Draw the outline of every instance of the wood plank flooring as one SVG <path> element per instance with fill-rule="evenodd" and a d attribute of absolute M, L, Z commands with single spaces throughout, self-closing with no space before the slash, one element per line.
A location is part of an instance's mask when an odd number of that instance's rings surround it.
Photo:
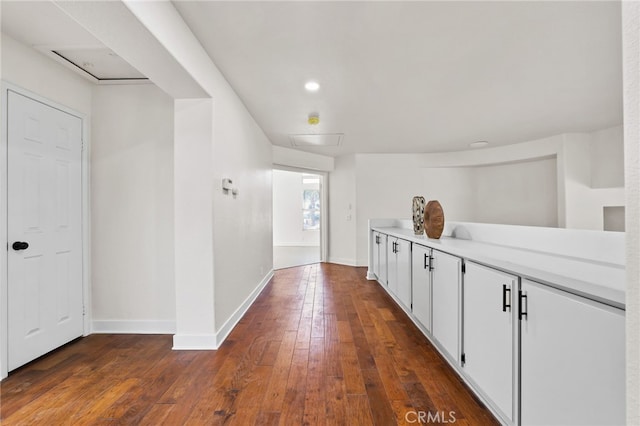
<path fill-rule="evenodd" d="M 490 425 L 498 424 L 488 411 L 470 392 L 427 340 L 377 284 L 365 279 L 365 269 L 329 264 L 317 264 L 277 271 L 274 277 L 218 351 L 171 351 L 172 337 L 162 335 L 94 335 L 75 341 L 14 372 L 0 384 L 0 424 L 5 425 L 45 424 L 50 425 L 223 425 L 371 425 L 417 424 L 417 412 L 430 413 L 431 424 L 454 422 L 459 425 Z"/>

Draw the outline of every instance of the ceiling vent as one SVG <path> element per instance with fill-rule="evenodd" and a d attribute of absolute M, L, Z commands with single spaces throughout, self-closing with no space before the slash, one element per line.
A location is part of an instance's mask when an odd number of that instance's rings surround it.
<path fill-rule="evenodd" d="M 342 142 L 344 135 L 343 133 L 334 133 L 332 134 L 290 134 L 289 137 L 292 146 L 317 146 L 321 147 L 326 146 L 340 146 Z"/>
<path fill-rule="evenodd" d="M 77 72 L 89 80 L 97 84 L 113 84 L 142 83 L 149 82 L 149 79 L 110 49 L 105 47 L 60 47 L 56 48 L 49 46 L 36 46 L 39 50 L 71 69 Z"/>

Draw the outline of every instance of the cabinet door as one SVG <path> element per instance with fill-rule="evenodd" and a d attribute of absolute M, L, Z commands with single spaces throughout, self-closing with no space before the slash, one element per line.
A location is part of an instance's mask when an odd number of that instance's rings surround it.
<path fill-rule="evenodd" d="M 438 251 L 433 249 L 432 294 L 433 299 L 432 334 L 454 362 L 459 365 L 459 294 L 461 267 L 461 259 Z"/>
<path fill-rule="evenodd" d="M 388 273 L 388 255 L 387 251 L 388 243 L 388 236 L 385 234 L 380 234 L 379 243 L 379 274 L 376 274 L 378 278 L 378 282 L 384 285 L 387 285 Z"/>
<path fill-rule="evenodd" d="M 407 308 L 411 308 L 411 244 L 409 241 L 398 239 L 396 249 L 397 281 L 396 295 L 402 304 Z"/>
<path fill-rule="evenodd" d="M 523 425 L 612 425 L 625 423 L 625 330 L 624 311 L 563 292 L 523 279 L 522 286 L 522 310 L 527 313 L 521 319 L 521 417 Z"/>
<path fill-rule="evenodd" d="M 394 237 L 388 237 L 387 250 L 387 285 L 389 289 L 394 295 L 397 294 L 397 265 L 396 248 L 398 239 Z"/>
<path fill-rule="evenodd" d="M 380 277 L 380 241 L 381 237 L 379 232 L 374 232 L 371 234 L 373 235 L 372 244 L 372 263 L 373 271 L 379 281 Z"/>
<path fill-rule="evenodd" d="M 517 290 L 518 278 L 502 272 L 466 261 L 463 289 L 463 352 L 465 356 L 464 371 L 491 400 L 509 421 L 513 421 L 514 362 L 514 316 L 516 310 L 512 309 L 514 294 Z"/>
<path fill-rule="evenodd" d="M 431 284 L 430 263 L 431 249 L 413 243 L 412 252 L 412 312 L 416 319 L 429 331 L 431 331 Z"/>

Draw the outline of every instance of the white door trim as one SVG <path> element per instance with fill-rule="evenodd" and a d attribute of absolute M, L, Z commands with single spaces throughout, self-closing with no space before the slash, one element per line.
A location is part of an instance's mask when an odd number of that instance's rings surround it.
<path fill-rule="evenodd" d="M 320 262 L 327 262 L 328 256 L 328 216 L 329 212 L 328 207 L 328 199 L 329 185 L 328 172 L 310 169 L 279 165 L 273 164 L 272 169 L 275 170 L 289 171 L 293 172 L 313 174 L 321 176 L 321 209 L 320 238 Z"/>
<path fill-rule="evenodd" d="M 83 335 L 85 336 L 91 333 L 90 322 L 91 315 L 90 274 L 90 202 L 90 171 L 89 167 L 90 143 L 89 139 L 90 131 L 89 120 L 87 116 L 6 81 L 0 81 L 1 93 L 1 125 L 2 131 L 0 135 L 0 249 L 3 253 L 0 257 L 0 317 L 3 321 L 0 321 L 0 381 L 8 376 L 7 362 L 8 358 L 8 259 L 7 218 L 8 214 L 7 205 L 7 178 L 8 118 L 7 114 L 8 100 L 8 92 L 12 91 L 82 119 L 82 137 L 83 141 L 82 158 L 82 235 L 83 301 L 84 308 L 83 329 Z"/>

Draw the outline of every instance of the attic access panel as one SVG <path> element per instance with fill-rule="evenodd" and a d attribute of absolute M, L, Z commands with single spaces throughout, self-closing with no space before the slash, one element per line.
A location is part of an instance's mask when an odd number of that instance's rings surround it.
<path fill-rule="evenodd" d="M 73 68 L 84 76 L 97 82 L 121 82 L 129 81 L 144 82 L 150 80 L 142 74 L 127 62 L 108 48 L 63 48 L 61 49 L 49 49 L 50 53 Z"/>
<path fill-rule="evenodd" d="M 344 134 L 340 133 L 336 133 L 332 134 L 290 134 L 289 136 L 292 146 L 339 146 L 342 142 Z"/>

